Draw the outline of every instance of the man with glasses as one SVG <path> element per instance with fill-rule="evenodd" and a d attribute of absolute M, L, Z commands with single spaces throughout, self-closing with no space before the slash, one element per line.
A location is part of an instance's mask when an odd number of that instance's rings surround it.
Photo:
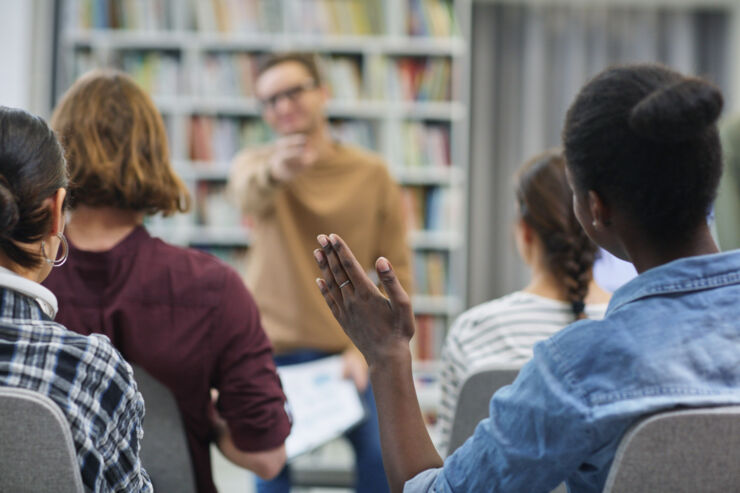
<path fill-rule="evenodd" d="M 311 255 L 318 233 L 331 231 L 348 238 L 358 259 L 366 270 L 371 270 L 377 256 L 385 256 L 393 263 L 403 285 L 410 288 L 410 265 L 399 188 L 390 176 L 386 165 L 378 155 L 333 139 L 325 111 L 328 94 L 322 83 L 314 55 L 292 53 L 268 57 L 259 68 L 256 89 L 264 119 L 278 137 L 264 147 L 244 150 L 234 159 L 229 185 L 230 193 L 253 224 L 253 238 L 246 280 L 260 308 L 263 325 L 274 346 L 278 366 L 305 362 L 341 353 L 345 376 L 352 379 L 367 403 L 367 420 L 347 433 L 357 456 L 357 492 L 388 492 L 380 452 L 377 419 L 365 361 L 337 323 L 313 284 L 320 273 Z M 288 492 L 291 485 L 288 468 L 276 479 L 269 482 L 258 480 L 258 493 Z"/>

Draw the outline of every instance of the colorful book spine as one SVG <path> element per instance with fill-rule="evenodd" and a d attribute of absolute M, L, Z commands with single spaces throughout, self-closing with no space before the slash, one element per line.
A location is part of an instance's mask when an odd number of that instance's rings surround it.
<path fill-rule="evenodd" d="M 182 87 L 181 65 L 179 56 L 168 52 L 146 51 L 123 51 L 118 56 L 118 64 L 121 69 L 133 77 L 140 86 L 150 94 L 160 96 L 164 95 L 171 96 L 180 94 Z"/>
<path fill-rule="evenodd" d="M 241 119 L 225 117 L 195 116 L 190 118 L 188 135 L 190 147 L 189 152 L 189 158 L 194 161 L 210 162 L 214 166 L 227 166 L 233 157 L 243 148 L 256 146 L 271 140 L 272 134 L 268 127 L 259 119 Z"/>
<path fill-rule="evenodd" d="M 456 36 L 460 35 L 454 11 L 454 6 L 452 0 L 408 0 L 407 33 L 412 36 L 437 37 L 445 37 Z"/>
<path fill-rule="evenodd" d="M 417 361 L 429 361 L 439 359 L 443 345 L 446 332 L 446 319 L 442 317 L 437 317 L 430 315 L 416 315 L 416 331 L 411 341 L 410 345 L 412 353 L 412 357 Z"/>
<path fill-rule="evenodd" d="M 415 292 L 422 295 L 437 296 L 445 296 L 449 293 L 447 261 L 447 253 L 439 251 L 417 251 L 414 255 Z"/>

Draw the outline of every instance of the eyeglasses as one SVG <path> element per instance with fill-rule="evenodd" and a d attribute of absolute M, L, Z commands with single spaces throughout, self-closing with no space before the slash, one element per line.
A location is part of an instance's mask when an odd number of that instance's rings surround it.
<path fill-rule="evenodd" d="M 295 102 L 302 93 L 309 90 L 315 89 L 317 86 L 314 81 L 307 81 L 302 84 L 292 87 L 276 93 L 266 98 L 258 100 L 263 109 L 274 109 L 283 97 L 291 102 Z"/>

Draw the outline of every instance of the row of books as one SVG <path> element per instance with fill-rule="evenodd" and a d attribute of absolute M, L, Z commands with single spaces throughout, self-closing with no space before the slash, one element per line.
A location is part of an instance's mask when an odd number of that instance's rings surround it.
<path fill-rule="evenodd" d="M 445 101 L 450 100 L 452 90 L 451 67 L 451 61 L 449 57 L 441 56 L 392 57 L 376 55 L 368 57 L 367 65 L 369 84 L 368 94 L 371 99 L 388 99 L 418 101 Z"/>
<path fill-rule="evenodd" d="M 142 50 L 124 50 L 116 52 L 110 64 L 130 74 L 142 88 L 152 95 L 174 95 L 184 93 L 184 88 L 182 66 L 178 51 Z M 77 49 L 73 61 L 73 74 L 75 78 L 93 69 L 105 65 L 102 61 L 97 59 L 94 53 L 88 49 Z"/>
<path fill-rule="evenodd" d="M 63 14 L 67 25 L 82 29 L 125 29 L 149 31 L 173 29 L 174 25 L 174 12 L 175 4 L 170 0 L 65 0 Z"/>
<path fill-rule="evenodd" d="M 433 101 L 449 101 L 451 94 L 451 69 L 449 57 L 441 56 L 405 57 L 369 56 L 363 65 L 363 56 L 341 56 L 321 57 L 322 70 L 331 98 L 342 101 L 377 100 Z M 255 99 L 255 83 L 257 72 L 257 53 L 229 52 L 205 54 L 202 61 L 202 70 L 197 71 L 197 89 L 192 92 L 203 96 L 236 97 L 248 99 Z M 176 50 L 122 50 L 117 52 L 111 63 L 131 74 L 151 93 L 157 95 L 181 94 L 191 92 L 185 87 L 180 52 Z M 78 49 L 75 53 L 74 69 L 76 77 L 100 63 L 89 49 Z"/>
<path fill-rule="evenodd" d="M 424 361 L 439 360 L 447 331 L 447 321 L 446 317 L 442 317 L 430 315 L 416 315 L 416 331 L 410 343 L 410 347 L 414 361 Z"/>
<path fill-rule="evenodd" d="M 179 56 L 171 52 L 147 51 L 123 51 L 118 54 L 118 59 L 115 64 L 134 78 L 138 84 L 150 94 L 160 95 L 165 94 L 179 94 L 183 92 L 181 65 Z"/>
<path fill-rule="evenodd" d="M 402 198 L 408 231 L 452 231 L 457 229 L 456 221 L 461 217 L 461 199 L 459 191 L 448 187 L 432 186 L 405 186 L 402 191 Z"/>
<path fill-rule="evenodd" d="M 446 37 L 459 35 L 459 29 L 456 22 L 456 17 L 454 11 L 454 6 L 452 0 L 408 0 L 407 33 L 413 36 L 421 36 Z"/>
<path fill-rule="evenodd" d="M 397 144 L 400 150 L 399 155 L 403 156 L 404 166 L 417 167 L 425 166 L 444 167 L 451 165 L 450 144 L 450 123 L 414 122 L 404 122 L 401 127 L 400 140 Z"/>
<path fill-rule="evenodd" d="M 239 52 L 230 52 L 228 53 L 210 53 L 204 56 L 202 70 L 200 74 L 199 90 L 203 96 L 229 96 L 245 98 L 255 98 L 255 84 L 258 68 L 258 57 L 254 54 Z"/>
<path fill-rule="evenodd" d="M 289 16 L 291 29 L 301 33 L 319 35 L 375 35 L 383 33 L 385 24 L 384 0 L 290 0 L 287 12 Z"/>
<path fill-rule="evenodd" d="M 193 17 L 189 25 L 198 31 L 212 32 L 249 34 L 260 33 L 273 33 L 281 31 L 283 26 L 280 0 L 191 0 Z"/>
<path fill-rule="evenodd" d="M 448 271 L 448 253 L 440 251 L 432 251 L 418 250 L 414 252 L 414 260 L 413 264 L 414 274 L 414 292 L 421 295 L 440 296 L 444 296 L 448 295 L 450 291 Z"/>
<path fill-rule="evenodd" d="M 188 158 L 193 161 L 202 161 L 212 163 L 216 166 L 220 166 L 230 161 L 241 149 L 257 146 L 268 142 L 273 139 L 274 135 L 267 125 L 259 118 L 248 118 L 218 117 L 197 115 L 190 117 L 188 128 L 188 139 L 189 147 Z M 333 136 L 340 141 L 354 144 L 371 149 L 377 149 L 376 131 L 372 122 L 361 120 L 331 120 L 330 125 L 330 130 Z"/>
<path fill-rule="evenodd" d="M 394 3 L 398 0 L 66 0 L 64 13 L 67 24 L 80 29 L 119 29 L 153 31 L 160 30 L 174 30 L 176 26 L 199 31 L 243 34 L 258 33 L 275 33 L 287 30 L 303 34 L 324 35 L 379 35 L 385 32 L 387 2 L 391 2 L 388 7 L 398 8 Z M 407 0 L 405 33 L 414 36 L 454 36 L 460 34 L 451 0 Z M 178 8 L 184 13 L 181 23 L 176 21 Z"/>
<path fill-rule="evenodd" d="M 260 119 L 250 118 L 216 117 L 206 116 L 191 116 L 188 127 L 189 159 L 196 161 L 205 161 L 220 165 L 227 163 L 243 148 L 252 147 L 269 141 L 273 135 L 270 129 Z"/>

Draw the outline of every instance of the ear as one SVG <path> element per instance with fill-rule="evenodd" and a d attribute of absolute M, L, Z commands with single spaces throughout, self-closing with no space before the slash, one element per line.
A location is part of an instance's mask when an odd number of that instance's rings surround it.
<path fill-rule="evenodd" d="M 517 227 L 521 236 L 521 241 L 526 245 L 531 245 L 533 241 L 534 237 L 534 232 L 531 226 L 527 222 L 522 219 L 520 219 L 517 224 Z"/>
<path fill-rule="evenodd" d="M 54 235 L 63 232 L 65 223 L 64 210 L 64 202 L 67 192 L 65 188 L 60 188 L 50 197 L 52 210 L 52 225 L 51 234 Z"/>
<path fill-rule="evenodd" d="M 596 191 L 590 190 L 588 192 L 588 201 L 589 209 L 592 219 L 592 225 L 595 230 L 600 230 L 611 225 L 611 211 L 609 207 Z"/>
<path fill-rule="evenodd" d="M 531 262 L 534 233 L 531 227 L 523 220 L 519 219 L 515 224 L 515 243 L 520 256 L 525 263 L 529 265 Z"/>
<path fill-rule="evenodd" d="M 330 98 L 329 90 L 327 85 L 323 83 L 318 88 L 320 92 L 322 103 L 326 104 Z"/>

